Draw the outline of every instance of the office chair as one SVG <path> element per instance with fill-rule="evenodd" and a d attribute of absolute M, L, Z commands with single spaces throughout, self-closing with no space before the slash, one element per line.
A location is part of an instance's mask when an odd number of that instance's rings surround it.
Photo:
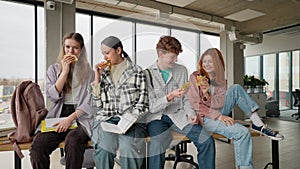
<path fill-rule="evenodd" d="M 298 108 L 298 112 L 291 115 L 292 117 L 296 116 L 297 118 L 296 119 L 297 121 L 300 117 L 300 90 L 298 89 L 296 89 L 296 90 L 292 92 L 292 94 L 294 98 L 294 106 Z"/>

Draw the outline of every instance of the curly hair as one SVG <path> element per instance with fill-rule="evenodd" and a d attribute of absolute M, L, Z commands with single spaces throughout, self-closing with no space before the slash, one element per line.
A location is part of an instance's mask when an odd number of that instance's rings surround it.
<path fill-rule="evenodd" d="M 170 36 L 161 36 L 156 46 L 157 54 L 160 51 L 164 53 L 164 54 L 168 52 L 171 52 L 177 54 L 177 55 L 182 52 L 182 46 L 180 42 L 174 37 Z"/>

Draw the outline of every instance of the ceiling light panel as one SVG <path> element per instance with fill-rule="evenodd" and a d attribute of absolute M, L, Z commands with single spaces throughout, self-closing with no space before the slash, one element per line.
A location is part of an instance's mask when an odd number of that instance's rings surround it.
<path fill-rule="evenodd" d="M 69 4 L 73 4 L 73 2 L 74 0 L 55 0 L 53 1 L 60 2 Z"/>
<path fill-rule="evenodd" d="M 124 2 L 120 1 L 122 2 L 120 2 L 116 5 L 119 6 L 129 8 L 133 8 L 137 5 L 136 4 Z"/>
<path fill-rule="evenodd" d="M 106 3 L 115 5 L 120 1 L 117 0 L 94 0 L 99 2 Z"/>
<path fill-rule="evenodd" d="M 160 11 L 157 9 L 152 8 L 139 5 L 138 5 L 134 7 L 134 9 L 139 10 L 144 12 L 157 13 Z"/>
<path fill-rule="evenodd" d="M 172 5 L 182 7 L 184 7 L 190 4 L 195 1 L 197 0 L 156 0 L 156 1 Z"/>
<path fill-rule="evenodd" d="M 241 11 L 240 11 L 229 15 L 224 17 L 224 18 L 233 20 L 241 22 L 249 20 L 255 18 L 265 15 L 265 13 L 264 13 L 250 9 L 246 9 Z"/>

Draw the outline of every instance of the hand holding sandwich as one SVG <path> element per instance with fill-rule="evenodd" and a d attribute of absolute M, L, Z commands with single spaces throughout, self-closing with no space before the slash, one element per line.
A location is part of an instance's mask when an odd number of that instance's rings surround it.
<path fill-rule="evenodd" d="M 69 55 L 67 54 L 63 56 L 65 57 L 61 60 L 62 64 L 62 73 L 64 73 L 68 74 L 70 70 L 70 65 L 77 62 L 78 60 L 77 56 L 75 55 Z"/>
<path fill-rule="evenodd" d="M 95 65 L 95 79 L 93 83 L 95 85 L 99 83 L 100 82 L 100 78 L 103 72 L 104 68 L 107 68 L 105 67 L 110 66 L 110 60 L 105 60 Z"/>

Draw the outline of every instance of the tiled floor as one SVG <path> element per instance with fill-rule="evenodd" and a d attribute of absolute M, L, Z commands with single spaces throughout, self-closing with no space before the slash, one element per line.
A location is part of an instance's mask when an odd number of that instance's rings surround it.
<path fill-rule="evenodd" d="M 281 169 L 300 169 L 300 123 L 279 120 L 275 118 L 268 118 L 266 121 L 269 127 L 278 130 L 285 136 L 285 140 L 281 141 L 279 144 L 279 150 L 280 154 L 279 156 Z M 254 165 L 256 169 L 263 169 L 267 163 L 271 161 L 271 142 L 268 138 L 264 137 L 253 137 L 253 159 Z M 234 163 L 233 144 L 228 144 L 220 141 L 216 141 L 216 169 L 234 169 Z M 13 169 L 13 152 L 0 152 L 0 168 L 7 169 Z M 51 169 L 63 169 L 64 167 L 59 164 L 59 157 L 60 159 L 59 149 L 52 154 L 51 161 Z M 23 169 L 31 169 L 30 164 L 28 151 L 24 151 L 25 157 L 22 161 Z M 193 167 L 189 165 L 184 163 L 180 163 L 177 168 L 180 169 L 192 169 Z M 196 152 L 192 143 L 188 147 L 188 152 L 195 156 Z M 172 169 L 172 162 L 166 162 L 165 169 Z M 121 169 L 117 164 L 114 169 Z M 272 169 L 272 166 L 269 166 L 268 169 Z"/>

